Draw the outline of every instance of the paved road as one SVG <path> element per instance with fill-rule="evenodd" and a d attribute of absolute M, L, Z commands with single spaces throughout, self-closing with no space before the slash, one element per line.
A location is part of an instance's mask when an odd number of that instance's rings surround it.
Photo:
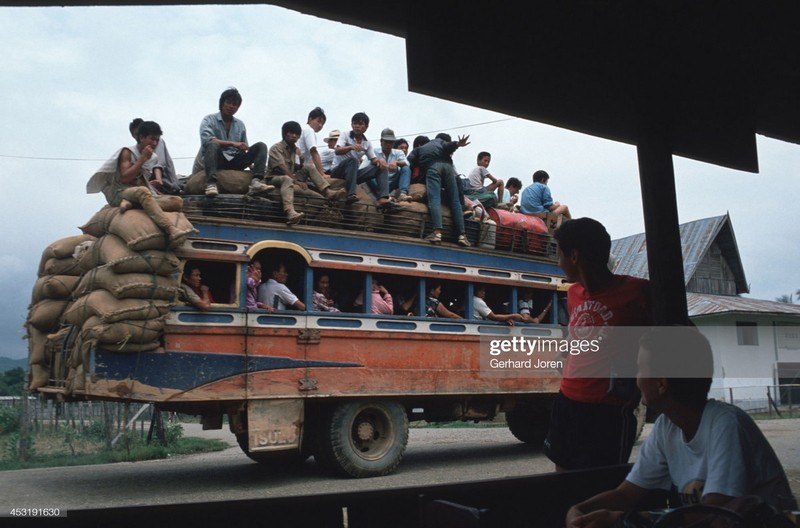
<path fill-rule="evenodd" d="M 548 460 L 519 442 L 504 428 L 483 428 L 479 429 L 412 429 L 408 449 L 398 472 L 386 477 L 360 480 L 335 478 L 322 474 L 312 459 L 290 474 L 275 473 L 251 461 L 236 446 L 221 452 L 178 457 L 157 461 L 2 472 L 0 482 L 0 508 L 5 511 L 12 507 L 57 507 L 73 510 L 104 507 L 215 501 L 381 489 L 525 475 L 550 471 L 553 467 Z M 800 423 L 799 419 L 759 422 L 792 477 L 795 494 L 800 491 L 800 448 L 797 441 Z M 203 432 L 197 427 L 189 425 L 185 429 L 186 436 L 219 436 L 235 446 L 235 438 L 225 431 Z"/>

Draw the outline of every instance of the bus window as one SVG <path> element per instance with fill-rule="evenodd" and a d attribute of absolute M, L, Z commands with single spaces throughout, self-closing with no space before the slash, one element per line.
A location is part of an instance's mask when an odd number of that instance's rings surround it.
<path fill-rule="evenodd" d="M 203 297 L 203 286 L 208 289 L 209 298 L 212 305 L 238 305 L 238 295 L 236 284 L 237 264 L 215 261 L 204 261 L 194 260 L 186 262 L 183 269 L 182 288 L 192 290 L 198 297 Z M 188 298 L 181 299 L 188 304 Z"/>
<path fill-rule="evenodd" d="M 357 312 L 353 305 L 357 294 L 363 282 L 363 275 L 356 272 L 338 270 L 316 269 L 314 273 L 313 281 L 314 287 L 311 310 L 318 311 Z M 319 306 L 314 306 L 313 299 L 317 299 Z M 333 311 L 327 308 L 336 308 Z"/>

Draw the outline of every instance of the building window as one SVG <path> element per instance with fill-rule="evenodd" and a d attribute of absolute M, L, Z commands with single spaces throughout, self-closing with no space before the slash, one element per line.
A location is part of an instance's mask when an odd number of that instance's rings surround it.
<path fill-rule="evenodd" d="M 736 323 L 738 345 L 743 346 L 758 346 L 758 330 L 757 323 L 751 322 L 737 322 Z"/>

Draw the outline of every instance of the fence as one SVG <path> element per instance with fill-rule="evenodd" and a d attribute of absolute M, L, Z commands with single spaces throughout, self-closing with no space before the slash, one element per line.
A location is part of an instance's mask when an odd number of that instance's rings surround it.
<path fill-rule="evenodd" d="M 766 385 L 716 388 L 711 390 L 710 397 L 733 404 L 750 413 L 764 413 L 776 417 L 800 417 L 800 384 L 784 384 L 764 386 Z"/>
<path fill-rule="evenodd" d="M 68 427 L 82 434 L 95 424 L 103 424 L 109 443 L 113 445 L 126 430 L 136 433 L 138 431 L 143 438 L 150 433 L 150 429 L 155 417 L 156 421 L 160 420 L 160 413 L 154 414 L 154 407 L 150 404 L 137 404 L 97 401 L 75 402 L 60 402 L 29 396 L 27 400 L 27 409 L 23 411 L 23 416 L 27 416 L 27 430 L 34 433 L 57 432 Z M 24 407 L 23 397 L 0 397 L 0 407 Z M 155 431 L 161 436 L 161 430 Z"/>

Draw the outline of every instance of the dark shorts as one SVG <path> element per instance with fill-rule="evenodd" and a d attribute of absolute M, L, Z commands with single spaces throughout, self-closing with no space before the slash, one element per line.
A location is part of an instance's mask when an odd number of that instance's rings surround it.
<path fill-rule="evenodd" d="M 544 453 L 558 466 L 565 469 L 582 469 L 627 463 L 635 440 L 636 420 L 631 407 L 574 401 L 559 393 L 554 400 L 548 435 L 544 444 Z"/>

